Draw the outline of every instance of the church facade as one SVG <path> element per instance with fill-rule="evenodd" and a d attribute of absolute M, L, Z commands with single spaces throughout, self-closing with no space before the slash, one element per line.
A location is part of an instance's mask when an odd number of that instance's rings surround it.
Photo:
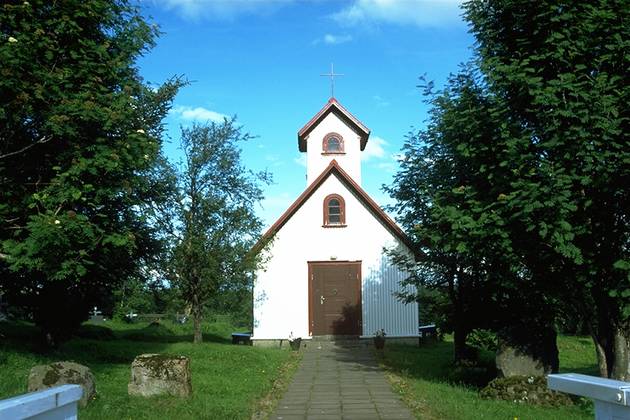
<path fill-rule="evenodd" d="M 416 303 L 405 304 L 396 299 L 396 292 L 411 291 L 400 284 L 408 275 L 391 262 L 383 249 L 395 249 L 411 255 L 410 243 L 404 233 L 361 187 L 361 154 L 367 144 L 370 131 L 335 99 L 331 99 L 298 133 L 298 146 L 300 151 L 307 154 L 307 188 L 264 235 L 263 241 L 268 243 L 264 251 L 265 265 L 257 274 L 254 289 L 254 320 L 252 340 L 256 346 L 281 342 L 291 336 L 306 340 L 318 336 L 343 336 L 370 337 L 382 328 L 390 339 L 418 337 L 418 308 Z"/>

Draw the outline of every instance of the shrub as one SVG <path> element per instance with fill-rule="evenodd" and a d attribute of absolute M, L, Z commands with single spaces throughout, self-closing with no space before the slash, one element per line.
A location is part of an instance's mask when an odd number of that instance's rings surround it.
<path fill-rule="evenodd" d="M 572 404 L 572 400 L 565 394 L 547 389 L 546 377 L 542 376 L 515 376 L 511 377 L 494 379 L 484 388 L 480 392 L 480 396 L 485 399 L 495 399 L 535 405 L 555 407 L 559 406 Z"/>
<path fill-rule="evenodd" d="M 467 344 L 471 346 L 479 349 L 486 350 L 492 352 L 496 352 L 498 347 L 497 344 L 497 338 L 495 333 L 489 330 L 483 329 L 475 329 L 469 333 L 467 337 Z"/>

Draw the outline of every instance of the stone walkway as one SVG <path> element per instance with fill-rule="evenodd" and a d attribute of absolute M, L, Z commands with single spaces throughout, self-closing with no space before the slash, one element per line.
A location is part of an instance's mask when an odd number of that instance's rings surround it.
<path fill-rule="evenodd" d="M 308 347 L 300 350 L 304 352 L 303 360 L 286 392 L 271 419 L 283 420 L 350 419 L 364 420 L 381 419 L 414 419 L 412 413 L 392 390 L 374 357 L 371 348 L 338 346 L 332 343 L 308 343 Z"/>

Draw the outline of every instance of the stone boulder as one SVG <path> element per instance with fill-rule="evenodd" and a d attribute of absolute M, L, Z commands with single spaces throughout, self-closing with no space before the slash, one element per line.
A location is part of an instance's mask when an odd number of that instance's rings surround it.
<path fill-rule="evenodd" d="M 28 391 L 31 392 L 42 390 L 61 385 L 68 384 L 75 384 L 80 385 L 83 389 L 83 393 L 82 397 L 79 401 L 79 406 L 84 407 L 96 396 L 95 378 L 88 367 L 73 362 L 63 361 L 45 365 L 39 365 L 32 368 L 28 377 Z"/>
<path fill-rule="evenodd" d="M 496 364 L 497 372 L 499 377 L 527 376 L 541 376 L 550 373 L 552 369 L 549 365 L 545 365 L 542 361 L 514 347 L 501 344 L 496 354 Z"/>
<path fill-rule="evenodd" d="M 158 395 L 168 395 L 186 397 L 192 394 L 190 366 L 189 359 L 183 356 L 178 356 L 155 354 L 143 354 L 136 357 L 133 362 L 131 368 L 131 380 L 128 386 L 128 391 L 129 395 L 142 396 L 146 397 Z"/>

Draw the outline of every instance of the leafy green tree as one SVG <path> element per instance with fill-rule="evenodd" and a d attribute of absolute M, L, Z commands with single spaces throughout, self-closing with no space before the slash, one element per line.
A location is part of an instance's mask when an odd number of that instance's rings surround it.
<path fill-rule="evenodd" d="M 630 14 L 627 1 L 565 2 L 546 1 L 528 2 L 503 0 L 494 2 L 472 1 L 465 5 L 466 17 L 476 38 L 480 69 L 487 79 L 490 92 L 505 110 L 504 121 L 517 123 L 521 130 L 517 136 L 501 132 L 500 145 L 508 157 L 498 162 L 511 171 L 510 187 L 506 192 L 504 218 L 511 231 L 512 244 L 532 272 L 546 273 L 556 284 L 556 297 L 586 315 L 596 347 L 601 375 L 628 380 L 630 376 L 630 264 L 629 253 L 630 163 L 629 118 L 630 82 L 628 74 L 630 29 L 627 24 Z"/>
<path fill-rule="evenodd" d="M 149 222 L 154 205 L 159 202 L 165 188 L 156 176 L 154 166 L 161 149 L 162 122 L 181 83 L 175 79 L 155 89 L 142 82 L 134 61 L 152 46 L 157 33 L 126 0 L 53 1 L 5 1 L 0 8 L 0 257 L 0 288 L 14 304 L 29 307 L 51 345 L 63 338 L 87 316 L 87 310 L 128 277 L 143 277 L 142 271 L 162 248 L 156 230 Z"/>
<path fill-rule="evenodd" d="M 582 313 L 596 345 L 601 376 L 629 379 L 630 300 L 629 225 L 630 145 L 626 134 L 628 127 L 628 28 L 626 24 L 630 10 L 625 2 L 556 3 L 551 1 L 525 2 L 504 0 L 467 2 L 464 7 L 476 41 L 476 65 L 479 77 L 466 71 L 450 80 L 442 95 L 433 102 L 434 110 L 423 138 L 410 149 L 395 188 L 408 227 L 426 231 L 420 237 L 432 252 L 448 250 L 457 258 L 481 262 L 483 276 L 496 291 L 492 298 L 497 311 L 494 319 L 504 318 L 506 325 L 495 327 L 512 339 L 525 339 L 514 334 L 523 328 L 521 314 L 533 314 L 531 321 L 543 352 L 554 353 L 547 344 L 555 334 L 546 327 L 560 314 Z M 435 175 L 437 188 L 431 189 L 422 178 L 423 171 Z M 411 172 L 421 180 L 416 188 Z"/>
<path fill-rule="evenodd" d="M 243 132 L 241 127 L 237 126 L 233 118 L 220 123 L 210 123 L 206 125 L 196 125 L 189 129 L 183 129 L 180 144 L 185 158 L 176 169 L 178 184 L 178 194 L 175 201 L 176 239 L 173 251 L 174 282 L 191 307 L 194 326 L 194 343 L 202 342 L 201 322 L 204 314 L 204 306 L 211 302 L 219 303 L 219 295 L 249 290 L 252 284 L 252 273 L 258 263 L 258 256 L 250 252 L 262 228 L 262 222 L 255 214 L 255 205 L 263 198 L 261 185 L 271 180 L 266 172 L 256 173 L 247 170 L 241 163 L 239 143 L 249 140 L 250 135 Z"/>
<path fill-rule="evenodd" d="M 518 320 L 531 321 L 532 316 L 523 316 L 528 312 L 539 313 L 544 306 L 538 303 L 535 308 L 514 304 L 523 300 L 524 283 L 531 282 L 531 276 L 513 269 L 517 262 L 508 250 L 510 246 L 509 235 L 504 228 L 504 221 L 496 211 L 504 197 L 506 173 L 488 178 L 486 171 L 501 153 L 494 143 L 496 129 L 494 125 L 493 100 L 488 96 L 481 78 L 472 67 L 464 67 L 460 73 L 450 77 L 445 88 L 435 93 L 430 83 L 425 90 L 431 110 L 427 128 L 409 136 L 404 147 L 405 158 L 392 186 L 385 188 L 398 202 L 393 209 L 399 213 L 401 222 L 417 243 L 422 255 L 417 260 L 404 262 L 413 275 L 407 280 L 415 284 L 420 292 L 425 286 L 439 292 L 436 296 L 448 298 L 449 305 L 440 305 L 447 315 L 442 321 L 443 329 L 454 332 L 454 354 L 456 362 L 468 358 L 467 335 L 475 328 L 491 328 L 519 347 L 543 347 L 523 340 L 516 341 L 507 319 L 514 320 L 509 314 L 518 313 Z M 508 281 L 522 283 L 517 293 L 501 286 Z M 557 367 L 557 351 L 552 350 L 548 365 Z M 408 301 L 422 296 L 405 296 Z M 522 322 L 517 331 L 526 331 Z M 543 353 L 537 349 L 531 353 Z M 551 318 L 544 323 L 551 324 Z"/>

